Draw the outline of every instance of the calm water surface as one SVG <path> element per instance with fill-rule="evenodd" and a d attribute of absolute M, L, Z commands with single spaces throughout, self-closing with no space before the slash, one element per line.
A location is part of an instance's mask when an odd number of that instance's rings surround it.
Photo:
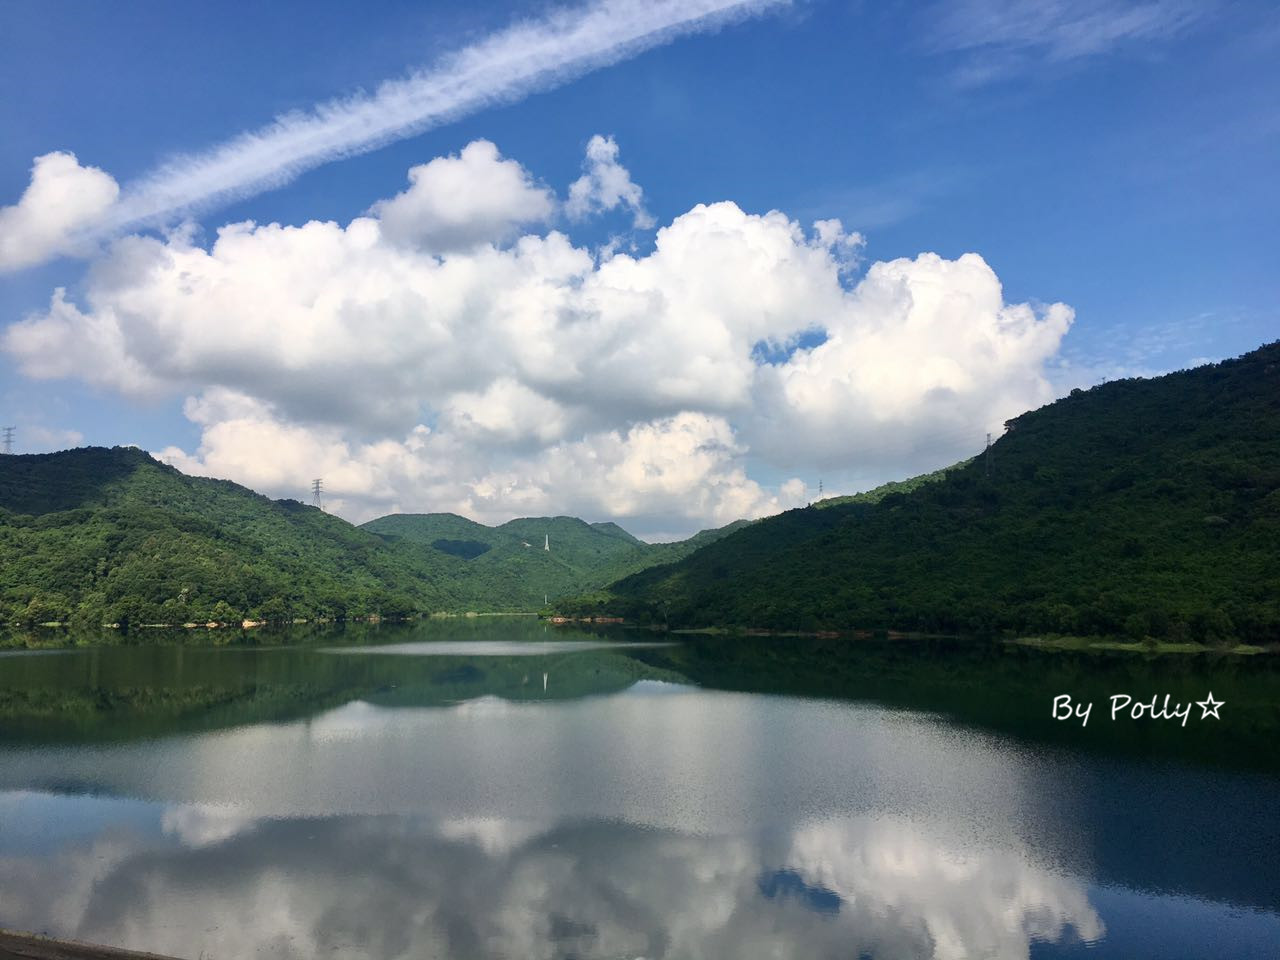
<path fill-rule="evenodd" d="M 1098 658 L 901 643 L 687 640 L 675 646 L 618 644 L 586 633 L 502 620 L 300 635 L 303 645 L 81 649 L 0 658 L 0 925 L 192 958 L 624 958 L 1029 958 L 1273 958 L 1280 954 L 1280 779 L 1274 766 L 1276 674 L 1270 665 Z M 1227 699 L 1222 727 L 1104 724 L 1096 714 L 1087 730 L 1047 721 L 1050 692 L 1208 692 Z"/>

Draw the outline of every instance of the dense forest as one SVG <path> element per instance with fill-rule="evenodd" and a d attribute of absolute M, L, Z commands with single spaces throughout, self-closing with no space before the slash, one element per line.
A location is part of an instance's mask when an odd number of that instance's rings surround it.
<path fill-rule="evenodd" d="M 187 476 L 134 448 L 83 448 L 49 455 L 0 456 L 0 623 L 27 624 L 58 622 L 87 627 L 326 618 L 395 617 L 436 612 L 538 610 L 546 598 L 589 590 L 650 564 L 674 561 L 717 534 L 711 530 L 684 544 L 648 545 L 611 523 L 591 525 L 572 518 L 524 519 L 493 529 L 450 515 L 390 516 L 360 528 L 295 500 L 273 501 L 234 483 Z M 553 538 L 552 551 L 542 550 L 547 535 Z"/>
<path fill-rule="evenodd" d="M 441 612 L 537 610 L 548 597 L 560 611 L 579 616 L 607 614 L 673 626 L 742 626 L 799 630 L 882 628 L 944 632 L 1041 633 L 1207 642 L 1280 642 L 1280 343 L 1239 358 L 1159 378 L 1110 382 L 1015 418 L 987 454 L 948 469 L 753 523 L 742 522 L 674 544 L 644 544 L 616 525 L 566 517 L 521 519 L 492 528 L 450 514 L 394 515 L 358 527 L 294 500 L 273 501 L 230 482 L 186 476 L 134 448 L 87 448 L 54 454 L 0 457 L 0 623 L 155 624 L 389 617 Z"/>
<path fill-rule="evenodd" d="M 942 632 L 1041 633 L 1216 643 L 1280 641 L 1280 342 L 1233 360 L 1153 379 L 1128 379 L 1097 386 L 1011 420 L 989 453 L 923 484 L 867 502 L 856 499 L 793 511 L 753 524 L 673 565 L 654 567 L 563 607 L 578 615 L 601 611 L 673 626 L 737 625 L 781 629 L 883 628 Z"/>
<path fill-rule="evenodd" d="M 446 584 L 443 562 L 393 549 L 377 537 L 297 501 L 272 501 L 231 483 L 186 476 L 134 448 L 86 448 L 54 454 L 0 457 L 0 620 L 11 623 L 70 622 L 80 625 L 173 623 L 403 614 L 424 607 L 445 608 L 455 599 Z"/>
<path fill-rule="evenodd" d="M 492 528 L 453 514 L 396 514 L 370 521 L 361 527 L 392 543 L 408 544 L 467 560 L 465 579 L 510 606 L 533 611 L 544 605 L 544 598 L 574 596 L 657 564 L 674 562 L 744 525 L 745 521 L 702 532 L 686 540 L 659 544 L 644 543 L 613 522 L 589 523 L 574 517 L 520 518 Z"/>

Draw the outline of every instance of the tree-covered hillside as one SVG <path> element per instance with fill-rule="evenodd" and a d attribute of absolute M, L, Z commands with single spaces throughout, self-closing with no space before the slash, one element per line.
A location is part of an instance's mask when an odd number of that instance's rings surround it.
<path fill-rule="evenodd" d="M 851 502 L 793 511 L 752 525 L 676 564 L 641 572 L 570 608 L 579 613 L 601 610 L 677 625 L 737 625 L 779 628 L 889 628 L 946 631 L 1003 631 L 1146 637 L 1175 640 L 1275 642 L 1280 639 L 1280 349 L 1278 342 L 1236 359 L 1154 379 L 1117 381 L 1083 391 L 1013 420 L 988 454 L 904 494 L 891 494 L 874 503 Z"/>
<path fill-rule="evenodd" d="M 61 622 L 134 625 L 405 615 L 410 613 L 538 610 L 547 598 L 590 590 L 646 566 L 678 559 L 716 534 L 708 533 L 683 544 L 647 545 L 613 524 L 589 524 L 573 518 L 523 519 L 493 529 L 452 515 L 383 518 L 364 529 L 294 500 L 273 501 L 234 483 L 187 476 L 135 448 L 87 448 L 46 455 L 0 456 L 0 624 Z M 541 549 L 549 534 L 553 550 Z"/>
<path fill-rule="evenodd" d="M 812 506 L 823 509 L 857 503 L 868 504 L 877 503 L 892 494 L 904 494 L 909 493 L 926 484 L 942 480 L 950 473 L 971 463 L 973 459 L 967 459 L 951 466 L 907 479 L 902 481 L 891 481 L 880 485 L 872 489 L 851 495 L 829 497 L 816 502 Z"/>
<path fill-rule="evenodd" d="M 0 622 L 169 623 L 404 613 L 419 609 L 445 609 L 458 600 L 445 563 L 399 550 L 335 517 L 293 500 L 272 501 L 233 483 L 186 476 L 134 448 L 87 448 L 52 454 L 0 457 Z"/>
<path fill-rule="evenodd" d="M 466 561 L 465 581 L 484 586 L 488 596 L 512 599 L 525 610 L 541 608 L 545 598 L 560 598 L 590 590 L 653 565 L 673 562 L 738 528 L 738 523 L 716 530 L 704 531 L 689 540 L 662 544 L 645 544 L 614 523 L 588 523 L 573 517 L 520 518 L 491 528 L 452 514 L 396 514 L 370 521 L 362 526 L 393 544 L 409 544 Z"/>

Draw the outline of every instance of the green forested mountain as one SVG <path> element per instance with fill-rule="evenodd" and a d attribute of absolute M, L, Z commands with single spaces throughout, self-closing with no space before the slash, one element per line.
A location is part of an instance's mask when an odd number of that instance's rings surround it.
<path fill-rule="evenodd" d="M 817 508 L 823 509 L 857 503 L 869 504 L 878 502 L 892 494 L 907 494 L 926 484 L 941 480 L 953 471 L 971 464 L 972 458 L 948 467 L 901 481 L 891 481 L 866 491 L 857 494 L 825 498 L 811 505 Z"/>
<path fill-rule="evenodd" d="M 458 599 L 443 562 L 394 549 L 371 534 L 295 500 L 272 501 L 233 483 L 186 476 L 134 448 L 87 448 L 51 454 L 0 457 L 0 622 L 80 621 L 86 624 L 227 621 L 246 617 L 279 619 L 297 616 L 391 614 L 422 608 L 445 608 Z"/>
<path fill-rule="evenodd" d="M 645 545 L 612 523 L 590 524 L 568 517 L 521 519 L 492 528 L 449 514 L 387 516 L 359 528 L 296 501 L 272 501 L 233 483 L 186 476 L 133 448 L 89 448 L 46 455 L 0 457 L 0 622 L 167 623 L 539 608 L 545 596 L 587 595 L 561 609 L 689 625 L 735 625 L 804 629 L 866 627 L 952 631 L 1009 631 L 1205 640 L 1280 641 L 1280 343 L 1238 359 L 1152 380 L 1125 380 L 1083 391 L 1015 419 L 987 457 L 851 498 L 838 498 L 754 524 L 739 523 L 674 544 Z"/>
<path fill-rule="evenodd" d="M 737 529 L 741 524 L 705 531 L 686 541 L 661 544 L 645 544 L 614 523 L 588 523 L 573 517 L 520 518 L 492 528 L 452 514 L 396 514 L 370 521 L 361 527 L 394 544 L 408 544 L 465 561 L 467 569 L 462 575 L 469 583 L 488 585 L 490 595 L 514 599 L 526 610 L 543 606 L 544 599 L 579 594 L 653 565 L 678 561 L 695 549 Z"/>
<path fill-rule="evenodd" d="M 779 628 L 888 628 L 951 631 L 1012 631 L 1218 641 L 1280 642 L 1280 342 L 1237 359 L 1153 379 L 1121 380 L 1083 391 L 1014 419 L 989 452 L 933 481 L 871 502 L 826 503 L 756 523 L 676 564 L 640 572 L 571 607 L 575 613 L 603 610 L 679 626 L 737 625 Z"/>
<path fill-rule="evenodd" d="M 574 518 L 523 519 L 492 529 L 452 515 L 383 518 L 363 529 L 294 500 L 273 501 L 233 483 L 187 476 L 134 448 L 87 448 L 46 455 L 0 456 L 0 623 L 59 622 L 140 624 L 359 616 L 477 610 L 537 610 L 548 598 L 592 589 L 651 564 L 676 560 L 694 548 L 694 543 L 646 545 L 612 523 L 590 525 Z M 549 534 L 553 550 L 541 549 Z"/>

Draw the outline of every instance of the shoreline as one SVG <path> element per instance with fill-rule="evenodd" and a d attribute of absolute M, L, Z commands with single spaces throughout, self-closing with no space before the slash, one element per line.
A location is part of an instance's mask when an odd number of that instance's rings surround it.
<path fill-rule="evenodd" d="M 669 627 L 652 623 L 638 623 L 611 616 L 573 617 L 528 611 L 468 611 L 463 613 L 441 612 L 407 618 L 353 618 L 348 620 L 300 619 L 291 621 L 137 626 L 133 631 L 109 629 L 116 625 L 104 625 L 97 641 L 74 638 L 75 630 L 65 625 L 16 626 L 0 624 L 0 650 L 55 650 L 121 646 L 186 645 L 179 637 L 205 634 L 214 646 L 232 646 L 265 628 L 268 636 L 288 627 L 359 625 L 369 626 L 423 624 L 445 620 L 505 619 L 538 619 L 556 628 L 607 628 L 665 634 L 675 637 L 761 638 L 843 640 L 853 643 L 875 640 L 909 642 L 933 640 L 969 641 L 1054 652 L 1129 654 L 1147 656 L 1201 656 L 1256 657 L 1280 656 L 1280 644 L 1235 642 L 1214 644 L 1192 641 L 1171 642 L 1113 636 L 1042 635 L 1038 636 L 991 635 L 975 636 L 887 629 L 795 630 L 737 626 Z M 34 643 L 12 643 L 19 636 L 38 640 Z"/>
<path fill-rule="evenodd" d="M 1196 642 L 1179 642 L 1124 640 L 1114 638 L 1065 636 L 1061 637 L 1020 637 L 1003 641 L 1009 644 L 1043 650 L 1097 652 L 1114 652 L 1156 655 L 1198 655 L 1211 654 L 1233 656 L 1254 656 L 1278 653 L 1275 648 L 1252 644 L 1238 643 L 1227 645 L 1213 645 Z"/>

